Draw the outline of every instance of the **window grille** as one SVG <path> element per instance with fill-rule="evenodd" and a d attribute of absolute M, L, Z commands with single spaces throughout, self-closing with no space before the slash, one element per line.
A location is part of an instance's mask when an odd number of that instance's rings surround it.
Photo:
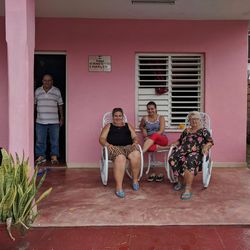
<path fill-rule="evenodd" d="M 157 105 L 158 114 L 165 116 L 167 129 L 178 129 L 180 123 L 184 123 L 186 115 L 192 110 L 203 111 L 203 76 L 204 72 L 203 67 L 203 54 L 136 54 L 136 68 L 137 98 L 137 120 L 139 125 L 142 116 L 146 114 L 146 104 L 150 101 L 154 101 Z"/>

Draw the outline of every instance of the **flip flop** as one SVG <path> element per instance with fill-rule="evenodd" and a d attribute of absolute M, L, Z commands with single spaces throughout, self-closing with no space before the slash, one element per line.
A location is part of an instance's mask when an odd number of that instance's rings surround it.
<path fill-rule="evenodd" d="M 125 193 L 122 189 L 121 191 L 117 191 L 115 192 L 116 196 L 120 198 L 124 198 L 125 197 Z"/>
<path fill-rule="evenodd" d="M 180 200 L 187 200 L 191 199 L 192 195 L 192 193 L 190 192 L 186 192 L 182 194 L 180 198 L 182 199 Z"/>
<path fill-rule="evenodd" d="M 184 189 L 185 185 L 181 184 L 183 183 L 178 182 L 178 183 L 174 185 L 173 190 L 175 191 L 179 191 L 183 189 Z"/>
<path fill-rule="evenodd" d="M 139 184 L 140 183 L 134 183 L 133 182 L 132 187 L 134 191 L 138 191 L 140 187 Z"/>

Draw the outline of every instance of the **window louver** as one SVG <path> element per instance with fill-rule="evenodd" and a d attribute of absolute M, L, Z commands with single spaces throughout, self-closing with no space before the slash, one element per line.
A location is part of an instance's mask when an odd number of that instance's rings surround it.
<path fill-rule="evenodd" d="M 178 128 L 179 124 L 185 122 L 185 118 L 188 113 L 193 110 L 202 111 L 202 104 L 203 68 L 203 56 L 200 54 L 138 54 L 136 58 L 137 62 L 137 73 L 136 77 L 137 81 L 137 100 L 138 108 L 137 112 L 138 124 L 142 116 L 146 114 L 146 104 L 150 101 L 154 101 L 157 105 L 158 113 L 165 116 L 166 122 L 166 127 L 169 129 L 174 129 Z"/>

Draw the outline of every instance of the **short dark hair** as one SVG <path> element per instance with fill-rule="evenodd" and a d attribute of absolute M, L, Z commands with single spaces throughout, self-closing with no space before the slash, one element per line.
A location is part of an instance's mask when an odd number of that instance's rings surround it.
<path fill-rule="evenodd" d="M 155 102 L 151 101 L 149 102 L 148 102 L 146 106 L 149 107 L 147 106 L 153 105 L 156 109 L 157 107 L 157 106 Z"/>
<path fill-rule="evenodd" d="M 119 108 L 114 108 L 112 111 L 112 115 L 113 117 L 116 112 L 121 112 L 123 116 L 123 112 L 122 108 L 117 107 Z"/>

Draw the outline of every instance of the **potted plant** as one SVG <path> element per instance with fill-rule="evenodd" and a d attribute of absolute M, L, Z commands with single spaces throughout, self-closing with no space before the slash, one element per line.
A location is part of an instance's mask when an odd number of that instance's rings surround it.
<path fill-rule="evenodd" d="M 38 168 L 36 167 L 34 172 L 31 176 L 30 171 L 32 170 L 28 164 L 28 159 L 24 159 L 24 154 L 21 160 L 17 153 L 14 161 L 12 155 L 7 153 L 5 149 L 1 149 L 2 157 L 2 162 L 0 168 L 0 222 L 6 223 L 8 232 L 11 239 L 15 240 L 11 233 L 11 227 L 16 226 L 18 230 L 28 229 L 34 221 L 38 213 L 37 208 L 37 204 L 47 196 L 51 193 L 52 188 L 50 188 L 45 191 L 37 198 L 39 188 L 41 187 L 46 177 L 46 171 L 42 176 L 38 182 L 37 177 Z"/>

